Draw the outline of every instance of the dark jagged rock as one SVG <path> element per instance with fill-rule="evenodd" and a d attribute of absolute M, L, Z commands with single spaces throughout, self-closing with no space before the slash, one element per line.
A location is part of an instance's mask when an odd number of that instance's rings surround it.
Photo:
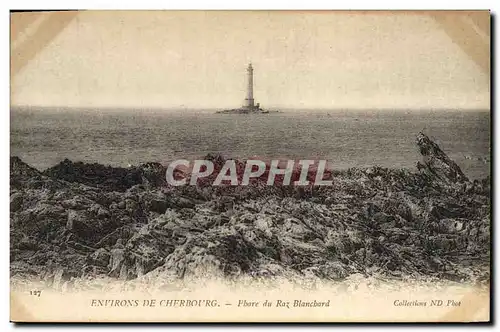
<path fill-rule="evenodd" d="M 460 183 L 468 181 L 467 177 L 463 173 L 459 166 L 446 155 L 435 142 L 431 140 L 424 134 L 421 131 L 417 136 L 417 145 L 423 158 L 423 165 L 419 163 L 419 168 L 423 168 L 430 174 L 441 180 L 453 183 Z"/>
<path fill-rule="evenodd" d="M 166 168 L 162 164 L 150 162 L 151 163 L 142 164 L 137 168 L 141 171 L 142 183 L 154 187 L 162 187 L 166 186 L 166 177 L 165 179 Z"/>
<path fill-rule="evenodd" d="M 20 158 L 16 156 L 12 156 L 10 159 L 10 172 L 11 178 L 14 176 L 18 176 L 35 177 L 41 174 L 40 173 L 40 172 L 34 168 L 23 162 Z"/>
<path fill-rule="evenodd" d="M 160 163 L 148 163 L 135 167 L 126 168 L 106 166 L 97 163 L 91 164 L 80 162 L 74 162 L 66 159 L 59 164 L 44 171 L 43 174 L 52 178 L 72 182 L 80 183 L 108 191 L 118 191 L 122 192 L 134 186 L 142 184 L 154 187 L 160 187 L 165 185 L 165 169 Z"/>
<path fill-rule="evenodd" d="M 88 263 L 89 263 L 93 265 L 103 267 L 107 267 L 109 263 L 110 257 L 110 252 L 103 248 L 99 248 L 94 252 L 90 255 L 88 257 Z"/>
<path fill-rule="evenodd" d="M 10 182 L 11 188 L 28 188 L 26 187 L 35 188 L 39 188 L 43 187 L 47 183 L 49 179 L 43 177 L 43 176 L 39 171 L 25 163 L 18 157 L 12 156 L 10 159 Z"/>
<path fill-rule="evenodd" d="M 455 163 L 433 142 L 423 134 L 417 136 L 417 145 L 424 158 L 421 172 L 375 167 L 332 172 L 333 186 L 296 188 L 283 186 L 267 186 L 258 180 L 249 186 L 211 186 L 200 182 L 198 186 L 164 187 L 164 166 L 151 163 L 125 169 L 66 161 L 41 173 L 16 158 L 11 158 L 11 273 L 54 273 L 63 269 L 63 276 L 107 275 L 118 278 L 134 278 L 148 273 L 152 276 L 172 273 L 180 279 L 189 275 L 219 272 L 226 276 L 249 275 L 256 278 L 297 275 L 340 280 L 352 274 L 373 275 L 390 278 L 420 278 L 427 277 L 458 280 L 473 280 L 489 277 L 490 219 L 490 179 L 470 182 Z M 217 155 L 206 157 L 220 168 L 225 159 Z"/>
<path fill-rule="evenodd" d="M 130 169 L 106 166 L 95 163 L 93 164 L 88 164 L 80 162 L 75 163 L 67 159 L 66 159 L 57 165 L 44 171 L 43 174 L 53 178 L 71 182 L 75 182 L 97 187 L 105 190 L 116 191 L 123 191 L 135 185 L 143 183 L 139 169 Z"/>
<path fill-rule="evenodd" d="M 169 205 L 170 204 L 166 201 L 158 200 L 153 200 L 149 202 L 148 210 L 162 214 L 168 209 Z"/>
<path fill-rule="evenodd" d="M 23 204 L 23 197 L 21 193 L 17 192 L 14 193 L 10 195 L 10 210 L 13 212 L 15 212 L 21 209 Z"/>

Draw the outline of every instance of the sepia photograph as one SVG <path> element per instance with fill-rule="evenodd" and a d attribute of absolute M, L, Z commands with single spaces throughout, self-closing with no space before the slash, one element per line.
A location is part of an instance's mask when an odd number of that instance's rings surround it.
<path fill-rule="evenodd" d="M 320 10 L 69 10 L 61 11 L 10 11 L 10 321 L 15 322 L 141 322 L 421 323 L 490 322 L 492 189 L 491 185 L 492 131 L 490 59 L 492 15 L 489 10 L 398 11 Z"/>

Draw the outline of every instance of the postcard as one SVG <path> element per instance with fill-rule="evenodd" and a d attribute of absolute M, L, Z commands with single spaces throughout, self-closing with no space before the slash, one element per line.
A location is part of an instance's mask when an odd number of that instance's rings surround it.
<path fill-rule="evenodd" d="M 491 206 L 490 11 L 340 11 L 258 10 L 251 11 L 175 10 L 126 11 L 122 10 L 11 12 L 10 205 L 10 320 L 17 322 L 490 322 Z"/>

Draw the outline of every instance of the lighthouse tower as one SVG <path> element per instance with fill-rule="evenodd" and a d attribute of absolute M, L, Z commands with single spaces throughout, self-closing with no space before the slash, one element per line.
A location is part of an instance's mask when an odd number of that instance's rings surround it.
<path fill-rule="evenodd" d="M 246 95 L 244 107 L 248 109 L 255 109 L 255 105 L 253 95 L 253 68 L 251 63 L 250 63 L 247 68 L 247 95 Z"/>
<path fill-rule="evenodd" d="M 253 68 L 251 63 L 247 66 L 246 96 L 245 101 L 241 107 L 234 109 L 229 109 L 218 111 L 216 113 L 233 114 L 247 114 L 251 113 L 266 114 L 270 112 L 261 108 L 259 103 L 255 103 L 253 93 Z"/>

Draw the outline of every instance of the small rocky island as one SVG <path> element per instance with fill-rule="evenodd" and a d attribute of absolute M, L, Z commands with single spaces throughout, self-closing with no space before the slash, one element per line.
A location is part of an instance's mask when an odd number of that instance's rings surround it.
<path fill-rule="evenodd" d="M 265 114 L 270 113 L 270 111 L 262 109 L 259 103 L 255 103 L 253 96 L 253 68 L 251 62 L 247 68 L 247 93 L 243 107 L 232 109 L 228 109 L 215 112 L 221 114 Z"/>
<path fill-rule="evenodd" d="M 254 108 L 241 107 L 241 108 L 223 110 L 215 112 L 218 114 L 266 114 L 271 113 L 267 110 L 262 109 L 258 106 Z"/>

